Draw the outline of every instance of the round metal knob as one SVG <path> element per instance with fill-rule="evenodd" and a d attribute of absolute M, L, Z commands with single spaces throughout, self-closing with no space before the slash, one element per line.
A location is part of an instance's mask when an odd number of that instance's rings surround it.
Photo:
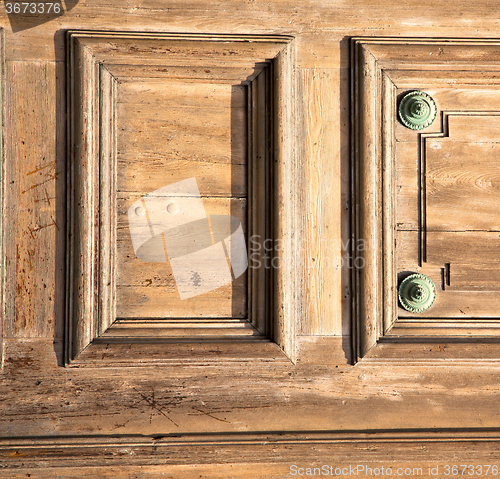
<path fill-rule="evenodd" d="M 401 305 L 404 309 L 413 313 L 420 313 L 428 310 L 432 305 L 436 297 L 436 289 L 431 279 L 424 275 L 420 274 L 412 274 L 402 281 L 399 287 L 399 300 Z"/>
<path fill-rule="evenodd" d="M 437 107 L 433 98 L 424 92 L 420 91 L 413 91 L 406 94 L 400 101 L 398 110 L 400 121 L 408 128 L 414 130 L 423 130 L 433 123 L 437 114 Z"/>

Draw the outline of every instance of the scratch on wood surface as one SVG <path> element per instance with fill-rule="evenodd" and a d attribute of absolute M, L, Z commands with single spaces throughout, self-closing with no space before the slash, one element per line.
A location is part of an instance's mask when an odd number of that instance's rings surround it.
<path fill-rule="evenodd" d="M 37 203 L 43 202 L 48 204 L 48 206 L 51 206 L 51 204 L 50 200 L 53 200 L 57 198 L 53 197 L 49 197 L 49 195 L 47 189 L 48 188 L 44 188 L 44 197 L 43 195 L 41 199 L 35 199 L 34 202 Z"/>
<path fill-rule="evenodd" d="M 24 194 L 29 191 L 40 186 L 41 186 L 50 181 L 56 179 L 59 173 L 54 173 L 54 175 L 53 175 L 41 182 L 33 185 L 31 186 L 27 189 L 21 192 Z"/>
<path fill-rule="evenodd" d="M 135 388 L 133 390 L 138 393 L 145 402 L 150 406 L 152 410 L 156 411 L 156 413 L 161 415 L 165 417 L 169 421 L 177 427 L 181 427 L 177 423 L 170 418 L 164 411 L 166 410 L 163 406 L 159 405 L 155 399 L 155 391 L 153 390 L 150 396 L 142 393 Z M 154 414 L 152 412 L 150 415 L 150 424 Z M 168 414 L 171 412 L 167 410 Z"/>
<path fill-rule="evenodd" d="M 33 249 L 29 250 L 28 248 L 27 252 L 28 258 L 28 266 L 31 272 L 32 270 L 33 272 L 34 266 L 33 261 L 35 258 L 36 251 Z"/>
<path fill-rule="evenodd" d="M 45 179 L 42 181 L 31 186 L 21 193 L 24 194 L 31 190 L 39 187 L 51 181 L 56 179 L 60 173 L 56 171 L 56 161 L 49 164 L 39 167 L 29 173 L 25 176 L 29 176 L 38 172 L 45 170 Z"/>
<path fill-rule="evenodd" d="M 214 410 L 210 412 L 203 411 L 197 408 L 193 407 L 192 408 L 193 410 L 203 415 L 205 415 L 209 417 L 218 421 L 226 423 L 230 423 L 230 421 L 223 419 L 218 418 L 211 413 L 217 412 L 220 413 L 225 413 L 230 412 L 232 411 L 226 411 Z"/>
<path fill-rule="evenodd" d="M 50 167 L 55 165 L 57 161 L 53 161 L 52 163 L 39 167 L 32 171 L 26 174 L 28 175 L 25 176 L 29 176 L 38 172 L 42 170 Z M 46 159 L 44 157 L 42 161 Z M 53 169 L 55 168 L 50 168 Z"/>
<path fill-rule="evenodd" d="M 35 238 L 35 234 L 43 229 L 47 228 L 51 226 L 55 226 L 58 230 L 60 229 L 55 219 L 54 219 L 52 215 L 51 218 L 52 222 L 44 225 L 38 224 L 33 228 L 30 228 L 32 227 L 28 225 L 28 231 L 30 235 L 34 240 Z"/>

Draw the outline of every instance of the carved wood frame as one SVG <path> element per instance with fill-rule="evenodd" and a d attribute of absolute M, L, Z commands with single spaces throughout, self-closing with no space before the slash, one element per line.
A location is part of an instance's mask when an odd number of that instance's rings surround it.
<path fill-rule="evenodd" d="M 351 280 L 354 293 L 351 307 L 354 360 L 363 358 L 368 361 L 399 360 L 467 360 L 475 359 L 500 360 L 500 356 L 493 346 L 499 342 L 500 320 L 454 322 L 453 333 L 448 333 L 449 322 L 442 320 L 397 320 L 397 276 L 395 256 L 396 225 L 395 218 L 395 127 L 397 123 L 397 88 L 410 87 L 398 81 L 406 71 L 447 71 L 475 70 L 488 67 L 489 71 L 500 72 L 500 65 L 491 60 L 493 53 L 498 51 L 500 41 L 487 39 L 475 40 L 358 37 L 351 39 L 351 113 L 352 117 L 351 142 L 351 231 L 353 248 L 362 239 L 368 247 L 361 254 L 364 267 L 352 269 Z M 453 58 L 439 59 L 439 47 L 453 47 Z M 446 113 L 443 112 L 441 136 L 446 134 Z M 360 257 L 360 252 L 352 250 L 352 255 Z M 398 80 L 391 77 L 394 72 L 398 73 Z M 445 348 L 447 355 L 437 354 Z"/>
<path fill-rule="evenodd" d="M 68 190 L 68 209 L 66 365 L 81 366 L 97 362 L 101 365 L 183 364 L 187 362 L 269 360 L 286 362 L 295 360 L 295 328 L 299 306 L 294 284 L 301 284 L 295 261 L 282 262 L 282 267 L 274 271 L 251 271 L 249 275 L 249 309 L 254 327 L 262 332 L 261 336 L 225 339 L 214 330 L 208 338 L 200 334 L 196 321 L 184 321 L 183 334 L 169 337 L 172 325 L 166 322 L 159 338 L 143 338 L 140 329 L 132 328 L 130 334 L 114 336 L 115 302 L 116 159 L 116 127 L 115 108 L 117 79 L 113 73 L 113 62 L 119 62 L 122 68 L 131 62 L 124 53 L 94 55 L 93 46 L 109 41 L 115 44 L 144 40 L 157 42 L 159 49 L 173 44 L 182 51 L 184 41 L 201 45 L 222 45 L 237 52 L 241 49 L 246 62 L 250 56 L 258 63 L 265 63 L 263 73 L 247 81 L 249 110 L 249 233 L 290 242 L 296 231 L 298 211 L 296 207 L 300 177 L 297 170 L 293 116 L 295 109 L 294 39 L 288 36 L 157 34 L 69 31 L 67 35 L 68 53 L 68 143 L 69 147 Z M 214 55 L 215 61 L 224 61 L 229 68 L 238 66 L 238 55 L 233 59 Z M 210 58 L 194 61 L 186 56 L 186 61 L 196 66 L 210 66 Z M 259 48 L 272 52 L 271 57 L 259 58 Z M 269 119 L 264 129 L 256 125 L 264 120 L 263 115 Z"/>

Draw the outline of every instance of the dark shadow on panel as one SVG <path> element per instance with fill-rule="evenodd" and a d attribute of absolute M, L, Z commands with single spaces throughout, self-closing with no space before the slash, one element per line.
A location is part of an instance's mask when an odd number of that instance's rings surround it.
<path fill-rule="evenodd" d="M 45 0 L 41 0 L 21 2 L 18 0 L 4 0 L 3 6 L 8 17 L 13 33 L 19 32 L 28 29 L 41 25 L 60 17 L 74 8 L 79 2 L 79 0 L 55 0 L 49 1 Z"/>
<path fill-rule="evenodd" d="M 234 280 L 234 284 L 240 286 L 246 283 L 246 313 L 243 317 L 252 323 L 262 335 L 270 337 L 271 333 L 269 313 L 264 319 L 261 315 L 256 321 L 256 310 L 271 312 L 272 285 L 271 278 L 272 274 L 274 247 L 271 230 L 272 220 L 271 190 L 272 178 L 273 130 L 273 103 L 272 80 L 270 74 L 272 67 L 271 61 L 256 63 L 253 73 L 232 88 L 231 111 L 231 165 L 237 166 L 245 163 L 245 184 L 243 188 L 236 175 L 232 174 L 231 189 L 232 203 L 230 209 L 230 215 L 239 219 L 241 208 L 239 202 L 245 202 L 245 217 L 242 221 L 246 247 L 247 269 L 240 277 Z M 238 317 L 242 303 L 238 300 L 232 304 L 232 317 Z M 242 97 L 242 89 L 245 96 L 243 113 L 241 110 Z M 240 248 L 236 244 L 235 255 L 240 254 Z"/>
<path fill-rule="evenodd" d="M 248 164 L 248 130 L 247 126 L 248 120 L 248 105 L 245 100 L 244 106 L 241 105 L 241 96 L 243 90 L 246 101 L 246 96 L 247 87 L 241 84 L 234 84 L 231 89 L 231 100 L 230 104 L 231 112 L 230 118 L 231 140 L 231 157 L 230 162 L 231 168 L 230 215 L 234 218 L 241 219 L 243 234 L 245 241 L 245 245 L 248 252 L 248 215 L 248 178 L 243 186 L 238 179 L 239 175 L 235 173 L 234 169 Z M 245 289 L 245 305 L 243 306 L 244 314 L 241 314 L 242 308 L 240 300 L 235 301 L 234 294 L 234 289 L 231 298 L 231 317 L 235 318 L 248 319 L 248 288 Z M 248 269 L 240 276 L 236 279 L 233 267 L 231 272 L 233 279 L 232 285 L 236 287 L 243 284 L 248 285 Z M 234 246 L 230 250 L 226 250 L 230 257 L 238 256 L 239 253 Z M 244 209 L 244 219 L 240 215 L 242 201 L 245 204 Z"/>
<path fill-rule="evenodd" d="M 67 221 L 66 210 L 66 190 L 67 160 L 68 156 L 67 151 L 67 117 L 66 113 L 67 103 L 66 80 L 67 71 L 65 62 L 56 62 L 56 69 L 56 116 L 56 129 L 55 134 L 56 148 L 55 213 L 54 219 L 57 226 L 56 231 L 56 244 L 51 247 L 55 253 L 55 284 L 53 300 L 55 304 L 55 329 L 54 349 L 59 367 L 64 365 L 64 348 L 66 285 L 66 225 Z M 64 48 L 65 36 L 65 31 L 57 31 L 54 38 L 55 50 Z"/>
<path fill-rule="evenodd" d="M 355 347 L 351 322 L 354 321 L 353 308 L 353 296 L 355 292 L 353 286 L 353 277 L 357 269 L 363 267 L 363 263 L 358 259 L 358 245 L 354 244 L 352 226 L 352 181 L 351 168 L 353 155 L 351 149 L 351 108 L 350 61 L 350 37 L 345 37 L 340 41 L 339 108 L 339 115 L 341 127 L 339 148 L 341 153 L 340 173 L 341 177 L 341 237 L 342 271 L 341 275 L 342 291 L 342 331 L 351 330 L 351 336 L 343 337 L 342 346 L 347 361 L 352 365 L 355 360 Z"/>

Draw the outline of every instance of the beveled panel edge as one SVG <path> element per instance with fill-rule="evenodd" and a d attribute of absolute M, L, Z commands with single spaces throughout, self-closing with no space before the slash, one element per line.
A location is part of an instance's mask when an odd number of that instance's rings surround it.
<path fill-rule="evenodd" d="M 67 170 L 67 280 L 65 344 L 65 359 L 67 363 L 87 347 L 95 336 L 95 329 L 97 325 L 97 314 L 95 310 L 95 291 L 96 287 L 94 269 L 97 249 L 94 220 L 99 208 L 94 198 L 99 198 L 98 176 L 95 171 L 99 156 L 94 147 L 99 144 L 97 134 L 99 130 L 98 117 L 94 113 L 99 107 L 98 69 L 94 68 L 94 63 L 91 53 L 79 47 L 68 34 L 67 63 L 67 80 L 68 158 L 69 164 Z"/>
<path fill-rule="evenodd" d="M 151 367 L 177 367 L 219 365 L 230 363 L 241 365 L 270 362 L 277 366 L 291 365 L 291 361 L 282 351 L 277 344 L 268 339 L 253 338 L 249 339 L 244 337 L 237 339 L 232 338 L 227 340 L 210 338 L 202 340 L 190 340 L 168 339 L 163 341 L 155 338 L 151 341 L 147 339 L 107 338 L 98 338 L 66 366 L 72 368 L 80 368 Z"/>
<path fill-rule="evenodd" d="M 228 34 L 216 33 L 216 34 L 202 33 L 140 32 L 134 31 L 115 31 L 75 29 L 67 30 L 67 35 L 73 37 L 94 37 L 101 38 L 105 36 L 112 38 L 121 38 L 162 39 L 186 40 L 199 41 L 226 42 L 247 42 L 251 41 L 273 43 L 282 43 L 287 44 L 296 37 L 289 35 L 278 35 L 272 34 L 268 35 L 254 34 Z"/>
<path fill-rule="evenodd" d="M 375 37 L 357 36 L 350 38 L 352 42 L 361 45 L 374 56 L 380 69 L 411 70 L 413 65 L 421 67 L 424 65 L 426 70 L 465 71 L 480 67 L 489 66 L 488 71 L 500 71 L 500 65 L 497 54 L 500 43 L 500 38 L 469 38 L 445 37 L 441 38 L 403 37 Z M 431 52 L 422 49 L 422 47 L 432 47 L 437 49 Z M 485 58 L 489 53 L 493 53 L 494 61 Z M 450 46 L 453 50 L 446 52 L 442 47 Z M 471 48 L 481 55 L 471 55 Z M 394 48 L 397 44 L 399 48 Z M 489 48 L 493 51 L 488 52 Z"/>
<path fill-rule="evenodd" d="M 82 174 L 91 180 L 89 185 L 79 179 L 73 168 L 68 168 L 68 224 L 68 241 L 67 268 L 70 286 L 67 298 L 66 351 L 65 361 L 67 366 L 77 358 L 78 354 L 89 348 L 93 348 L 93 341 L 112 326 L 112 320 L 104 313 L 114 299 L 112 281 L 106 281 L 115 269 L 113 248 L 108 248 L 103 258 L 99 253 L 101 244 L 112 241 L 113 235 L 112 225 L 116 218 L 104 216 L 104 235 L 101 227 L 96 230 L 95 217 L 101 218 L 99 207 L 93 201 L 92 192 L 99 192 L 100 206 L 111 204 L 113 181 L 107 190 L 103 190 L 97 169 L 96 154 L 100 153 L 100 168 L 112 173 L 109 160 L 116 151 L 114 140 L 104 142 L 107 152 L 92 150 L 99 141 L 103 118 L 106 123 L 113 120 L 113 76 L 105 66 L 96 59 L 79 39 L 91 36 L 95 38 L 134 38 L 190 40 L 200 41 L 205 40 L 226 42 L 234 40 L 240 42 L 259 41 L 276 43 L 279 47 L 270 67 L 272 72 L 275 63 L 279 80 L 273 81 L 269 99 L 273 99 L 271 109 L 282 108 L 287 111 L 285 115 L 280 115 L 274 127 L 273 136 L 283 132 L 287 138 L 294 138 L 292 117 L 293 111 L 295 74 L 293 38 L 286 36 L 268 36 L 248 35 L 240 36 L 164 34 L 132 34 L 116 32 L 93 32 L 67 31 L 68 51 L 68 96 L 71 100 L 68 104 L 68 133 L 69 157 L 74 163 L 77 152 L 81 159 L 87 155 L 80 167 Z M 269 332 L 289 360 L 295 360 L 295 339 L 293 325 L 297 319 L 291 315 L 283 321 L 270 319 L 275 326 Z M 281 157 L 288 147 L 284 139 L 271 147 L 271 154 L 280 161 L 296 165 L 289 157 Z M 85 235 L 85 245 L 78 244 L 78 227 L 82 230 L 86 228 L 93 234 Z M 106 279 L 100 274 L 92 276 L 92 267 L 98 258 Z M 80 127 L 82 147 L 72 150 Z M 82 203 L 91 206 L 77 213 L 76 207 Z M 103 82 L 111 93 L 108 97 L 102 94 Z M 94 115 L 104 106 L 104 114 Z M 295 155 L 295 147 L 291 147 L 290 156 Z M 82 109 L 75 99 L 81 103 L 87 100 Z M 75 112 L 79 112 L 80 120 L 74 118 Z M 111 134 L 114 130 L 107 125 L 106 129 Z M 92 281 L 85 281 L 83 277 L 92 277 Z M 286 281 L 284 291 L 291 288 Z M 75 250 L 84 253 L 75 257 Z M 85 298 L 92 299 L 89 304 L 85 304 Z M 271 82 L 274 76 L 271 72 L 268 76 Z M 279 186 L 287 189 L 290 183 Z M 272 175 L 268 175 L 270 182 L 274 181 Z M 266 59 L 255 58 L 257 63 Z M 289 304 L 285 299 L 279 304 Z M 285 82 L 288 90 L 280 84 Z M 77 292 L 82 292 L 76 301 Z M 106 297 L 101 301 L 103 291 Z M 87 276 L 79 273 L 87 271 Z M 287 191 L 283 196 L 290 197 Z M 291 178 L 296 178 L 293 171 Z"/>
<path fill-rule="evenodd" d="M 381 86 L 382 74 L 374 56 L 364 48 L 364 44 L 351 39 L 351 167 L 351 225 L 352 245 L 357 245 L 359 240 L 363 240 L 368 246 L 362 254 L 364 268 L 355 268 L 351 269 L 352 295 L 352 321 L 353 361 L 363 357 L 376 343 L 381 334 L 383 315 L 383 279 L 380 273 L 383 269 L 382 249 L 384 220 L 382 214 L 383 194 L 382 187 L 382 167 L 383 161 L 381 148 L 382 140 L 382 109 Z M 350 254 L 355 257 L 354 249 Z"/>

